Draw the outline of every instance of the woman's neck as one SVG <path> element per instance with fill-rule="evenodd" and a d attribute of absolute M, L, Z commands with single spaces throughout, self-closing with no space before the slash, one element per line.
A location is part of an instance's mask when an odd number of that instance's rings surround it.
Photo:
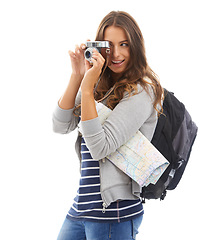
<path fill-rule="evenodd" d="M 115 73 L 111 71 L 111 76 L 114 83 L 115 84 L 123 75 L 123 73 Z"/>

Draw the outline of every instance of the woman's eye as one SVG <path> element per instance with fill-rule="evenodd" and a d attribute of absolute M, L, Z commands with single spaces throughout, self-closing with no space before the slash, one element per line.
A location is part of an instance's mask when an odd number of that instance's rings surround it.
<path fill-rule="evenodd" d="M 122 43 L 121 46 L 128 47 L 128 43 Z"/>

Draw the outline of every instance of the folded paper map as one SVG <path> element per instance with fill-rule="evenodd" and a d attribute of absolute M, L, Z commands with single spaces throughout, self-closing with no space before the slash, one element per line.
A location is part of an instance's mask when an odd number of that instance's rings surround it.
<path fill-rule="evenodd" d="M 140 131 L 137 131 L 135 135 L 126 143 L 123 145 L 113 153 L 107 156 L 107 160 L 108 159 L 120 169 L 124 172 L 140 185 L 141 187 L 150 185 L 150 183 L 155 184 L 166 169 L 168 167 L 169 163 L 164 157 L 151 143 Z M 111 110 L 101 103 L 97 103 L 96 106 L 98 114 L 101 124 L 107 119 L 111 112 Z"/>

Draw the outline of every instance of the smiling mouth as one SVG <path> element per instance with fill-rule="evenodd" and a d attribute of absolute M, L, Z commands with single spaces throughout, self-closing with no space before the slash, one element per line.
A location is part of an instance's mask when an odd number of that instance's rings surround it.
<path fill-rule="evenodd" d="M 114 64 L 118 64 L 117 65 L 122 63 L 126 60 L 113 61 L 112 59 L 112 63 Z"/>

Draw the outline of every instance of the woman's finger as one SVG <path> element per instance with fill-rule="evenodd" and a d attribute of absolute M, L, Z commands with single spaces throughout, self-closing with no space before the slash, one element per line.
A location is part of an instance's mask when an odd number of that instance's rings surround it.
<path fill-rule="evenodd" d="M 71 58 L 72 58 L 76 57 L 75 53 L 73 51 L 69 50 L 68 53 Z"/>
<path fill-rule="evenodd" d="M 91 67 L 92 69 L 93 64 L 92 64 L 88 61 L 86 59 L 84 60 L 85 62 L 86 71 L 88 71 Z"/>
<path fill-rule="evenodd" d="M 94 53 L 93 55 L 93 59 L 95 59 L 98 63 L 99 64 L 103 66 L 105 61 L 104 57 L 102 57 L 102 55 L 98 53 Z"/>
<path fill-rule="evenodd" d="M 85 50 L 86 48 L 86 46 L 83 42 L 80 46 L 81 51 L 82 50 Z"/>
<path fill-rule="evenodd" d="M 75 45 L 75 54 L 79 54 L 80 52 L 80 47 L 77 45 Z"/>
<path fill-rule="evenodd" d="M 95 49 L 93 49 L 93 53 L 96 57 L 97 56 L 104 61 L 105 60 L 103 56 L 100 54 L 102 53 L 100 53 Z"/>

